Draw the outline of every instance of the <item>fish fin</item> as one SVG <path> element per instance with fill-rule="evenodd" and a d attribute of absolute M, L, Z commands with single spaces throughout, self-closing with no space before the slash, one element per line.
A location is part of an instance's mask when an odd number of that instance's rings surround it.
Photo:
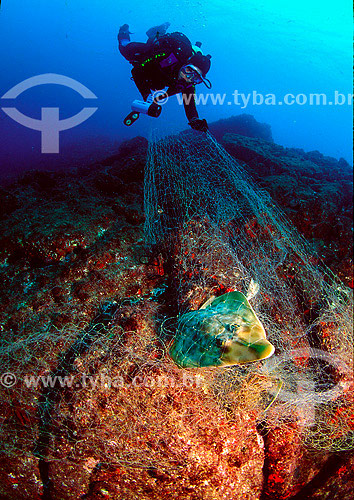
<path fill-rule="evenodd" d="M 252 300 L 258 293 L 260 289 L 260 288 L 259 284 L 254 281 L 253 278 L 252 278 L 250 282 L 246 298 L 247 298 L 248 301 Z"/>
<path fill-rule="evenodd" d="M 205 309 L 212 304 L 212 303 L 216 298 L 215 296 L 211 296 L 199 309 L 200 310 Z"/>
<path fill-rule="evenodd" d="M 213 301 L 213 307 L 221 303 L 228 302 L 240 302 L 244 304 L 248 307 L 250 307 L 246 297 L 242 293 L 237 291 L 232 291 L 234 292 L 229 292 L 218 297 Z"/>

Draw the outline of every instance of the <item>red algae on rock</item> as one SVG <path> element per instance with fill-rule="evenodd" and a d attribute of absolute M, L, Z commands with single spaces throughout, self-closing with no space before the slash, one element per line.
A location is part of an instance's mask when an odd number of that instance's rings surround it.
<path fill-rule="evenodd" d="M 235 283 L 245 286 L 236 268 L 224 275 L 234 261 L 220 248 L 212 248 L 216 259 L 211 269 L 203 269 L 201 254 L 207 240 L 192 241 L 182 259 L 177 247 L 170 260 L 157 250 L 151 257 L 144 248 L 143 177 L 148 141 L 141 138 L 125 143 L 117 153 L 99 163 L 63 174 L 29 173 L 2 192 L 0 274 L 2 280 L 0 320 L 3 371 L 16 375 L 15 383 L 3 388 L 0 412 L 2 447 L 0 481 L 0 497 L 8 499 L 123 499 L 246 500 L 298 498 L 310 485 L 312 498 L 349 498 L 353 487 L 350 475 L 351 462 L 346 459 L 321 485 L 315 482 L 331 459 L 341 455 L 340 448 L 345 419 L 345 437 L 350 432 L 350 373 L 342 372 L 343 395 L 331 407 L 328 430 L 340 440 L 322 441 L 314 451 L 317 434 L 307 441 L 300 409 L 292 413 L 276 398 L 280 385 L 259 366 L 249 373 L 237 368 L 179 369 L 168 356 L 178 286 L 180 302 L 186 307 L 197 310 L 209 297 L 233 291 Z M 216 130 L 228 148 L 272 195 L 303 234 L 322 252 L 322 257 L 346 284 L 351 272 L 347 220 L 350 216 L 350 207 L 345 190 L 337 193 L 345 180 L 346 165 L 335 171 L 335 179 L 325 178 L 335 164 L 320 156 L 282 148 L 272 142 L 269 130 L 250 120 L 249 137 L 232 134 L 225 137 L 226 123 L 220 123 Z M 249 216 L 240 229 L 251 240 L 267 241 L 274 228 L 264 228 Z M 319 326 L 323 348 L 339 351 L 342 347 L 329 321 Z M 211 222 L 200 219 L 188 225 L 188 237 L 200 237 L 203 228 L 212 229 Z M 282 318 L 276 310 L 276 299 L 261 290 L 260 295 L 280 326 Z M 277 269 L 292 283 L 299 261 Z M 317 222 L 327 213 L 340 232 Z M 209 278 L 205 288 L 194 284 L 203 273 Z M 276 423 L 279 407 L 283 409 L 281 426 Z M 337 442 L 336 454 L 327 448 Z M 220 228 L 232 234 L 232 226 Z M 301 339 L 301 347 L 308 348 L 308 343 Z M 186 236 L 181 229 L 179 242 Z M 276 393 L 269 399 L 269 389 Z M 325 203 L 330 193 L 331 204 Z"/>

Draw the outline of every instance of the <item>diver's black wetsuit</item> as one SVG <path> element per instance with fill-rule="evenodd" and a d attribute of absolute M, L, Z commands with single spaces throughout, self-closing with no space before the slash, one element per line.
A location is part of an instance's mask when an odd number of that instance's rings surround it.
<path fill-rule="evenodd" d="M 195 85 L 179 78 L 179 72 L 182 67 L 187 64 L 193 53 L 192 45 L 188 38 L 182 33 L 177 32 L 170 34 L 166 34 L 156 39 L 149 39 L 147 43 L 131 42 L 124 46 L 119 40 L 119 49 L 122 55 L 133 65 L 132 76 L 134 81 L 144 100 L 150 95 L 151 91 L 161 90 L 168 86 L 167 95 L 170 96 L 180 93 L 186 96 L 184 103 L 185 112 L 188 120 L 190 121 L 198 117 L 194 96 L 195 96 Z"/>

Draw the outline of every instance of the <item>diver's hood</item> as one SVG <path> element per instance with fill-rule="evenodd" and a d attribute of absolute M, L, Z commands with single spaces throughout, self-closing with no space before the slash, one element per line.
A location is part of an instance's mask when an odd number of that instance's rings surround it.
<path fill-rule="evenodd" d="M 205 56 L 201 53 L 195 53 L 188 61 L 188 65 L 194 66 L 195 67 L 199 69 L 199 70 L 201 81 L 200 83 L 204 83 L 207 88 L 211 90 L 212 86 L 211 81 L 206 78 L 206 75 L 210 69 L 211 65 L 211 56 L 209 55 Z"/>
<path fill-rule="evenodd" d="M 204 56 L 204 55 L 200 53 L 196 53 L 188 60 L 188 64 L 191 64 L 199 68 L 202 72 L 204 78 L 210 69 L 211 65 L 211 57 L 210 55 Z"/>

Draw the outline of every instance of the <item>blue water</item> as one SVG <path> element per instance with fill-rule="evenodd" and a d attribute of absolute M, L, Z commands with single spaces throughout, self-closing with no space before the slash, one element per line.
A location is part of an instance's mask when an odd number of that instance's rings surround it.
<path fill-rule="evenodd" d="M 352 91 L 351 78 L 352 3 L 348 0 L 300 0 L 288 3 L 281 0 L 256 1 L 210 0 L 206 2 L 191 0 L 152 1 L 130 0 L 85 1 L 81 0 L 2 0 L 0 14 L 0 49 L 1 67 L 0 96 L 21 81 L 36 75 L 54 73 L 71 77 L 89 88 L 97 97 L 98 112 L 80 126 L 60 133 L 60 155 L 41 155 L 42 161 L 48 162 L 69 154 L 72 148 L 87 152 L 106 137 L 108 141 L 119 141 L 139 135 L 149 136 L 151 128 L 160 128 L 170 131 L 183 130 L 187 124 L 183 109 L 173 97 L 165 107 L 159 120 L 143 116 L 130 130 L 121 122 L 130 110 L 130 104 L 139 95 L 130 77 L 130 65 L 117 50 L 117 32 L 121 24 L 129 23 L 135 41 L 146 41 L 145 31 L 152 26 L 170 20 L 172 31 L 182 31 L 194 42 L 200 39 L 205 53 L 212 53 L 212 67 L 208 75 L 213 84 L 213 92 L 228 95 L 224 105 L 199 105 L 200 116 L 210 121 L 242 113 L 254 114 L 256 120 L 270 123 L 275 141 L 286 146 L 301 147 L 307 151 L 316 149 L 325 154 L 352 161 L 352 110 L 350 105 L 265 105 L 251 104 L 243 109 L 233 103 L 232 92 L 274 94 L 280 99 L 287 93 L 298 94 L 325 93 L 331 101 L 335 91 L 348 96 Z M 27 167 L 41 154 L 41 133 L 23 127 L 0 111 L 0 160 L 3 173 Z M 16 99 L 16 107 L 24 114 L 40 119 L 42 107 L 59 106 L 61 119 L 69 117 L 88 105 L 78 94 L 67 88 L 54 85 L 43 85 L 26 91 Z M 14 102 L 1 100 L 0 107 Z M 199 86 L 198 91 L 207 92 L 203 86 Z"/>

